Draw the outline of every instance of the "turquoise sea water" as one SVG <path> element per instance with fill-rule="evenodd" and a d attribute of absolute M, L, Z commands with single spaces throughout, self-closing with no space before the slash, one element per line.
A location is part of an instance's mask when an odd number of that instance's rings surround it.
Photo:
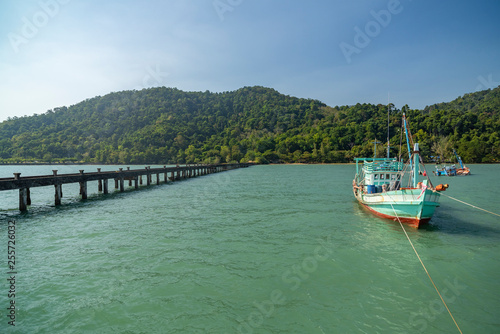
<path fill-rule="evenodd" d="M 18 191 L 0 192 L 0 254 L 2 273 L 0 288 L 0 333 L 390 333 L 459 333 L 398 223 L 377 218 L 361 208 L 352 195 L 351 183 L 355 170 L 354 165 L 279 165 L 257 166 L 170 183 L 105 195 L 97 194 L 97 183 L 88 183 L 89 199 L 79 200 L 77 185 L 63 185 L 63 206 L 53 207 L 54 187 L 31 189 L 32 205 L 27 213 L 18 214 Z M 463 333 L 500 333 L 500 218 L 441 196 L 441 204 L 427 229 L 407 228 L 407 232 Z M 434 183 L 450 183 L 446 194 L 500 214 L 500 183 L 498 179 L 500 165 L 470 165 L 473 176 L 451 178 L 433 178 Z M 9 289 L 7 261 L 8 220 L 16 220 L 16 280 L 15 285 L 16 327 L 8 326 Z M 94 171 L 97 166 L 0 166 L 0 177 L 8 177 L 19 170 L 23 176 L 46 174 L 57 168 L 60 174 L 79 170 Z M 116 170 L 119 166 L 102 166 L 103 170 Z"/>

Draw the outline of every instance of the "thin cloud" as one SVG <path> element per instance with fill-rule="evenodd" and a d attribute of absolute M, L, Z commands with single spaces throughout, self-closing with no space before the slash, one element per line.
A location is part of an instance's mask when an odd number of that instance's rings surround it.
<path fill-rule="evenodd" d="M 183 90 L 226 91 L 252 85 L 272 87 L 285 94 L 321 100 L 331 106 L 360 103 L 387 103 L 387 92 L 393 92 L 393 103 L 417 108 L 461 95 L 500 81 L 500 45 L 496 43 L 500 25 L 494 16 L 500 5 L 493 2 L 470 3 L 445 0 L 436 4 L 415 1 L 401 0 L 391 19 L 380 17 L 396 2 L 387 0 L 350 2 L 324 0 L 308 3 L 301 1 L 273 2 L 258 0 L 226 3 L 232 7 L 223 13 L 223 20 L 211 1 L 206 2 L 183 0 L 167 1 L 95 1 L 47 0 L 43 3 L 59 4 L 45 23 L 43 11 L 39 1 L 8 2 L 0 5 L 1 16 L 10 15 L 0 24 L 0 120 L 15 116 L 31 115 L 64 105 L 69 106 L 87 98 L 115 91 L 160 86 L 176 87 Z M 35 15 L 42 24 L 15 53 L 8 33 L 21 34 L 26 20 L 33 22 Z M 370 42 L 351 55 L 348 63 L 340 43 L 355 45 L 358 28 L 364 35 L 371 28 Z"/>

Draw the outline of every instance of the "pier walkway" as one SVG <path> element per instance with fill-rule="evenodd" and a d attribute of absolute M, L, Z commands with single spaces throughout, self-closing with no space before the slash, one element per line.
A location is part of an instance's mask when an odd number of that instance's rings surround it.
<path fill-rule="evenodd" d="M 80 187 L 80 194 L 82 199 L 87 199 L 87 182 L 92 181 L 98 181 L 98 191 L 108 194 L 108 180 L 114 180 L 114 187 L 122 192 L 125 190 L 125 181 L 129 181 L 129 186 L 132 186 L 132 181 L 136 190 L 143 181 L 143 176 L 146 176 L 146 184 L 150 185 L 154 182 L 160 185 L 161 175 L 163 175 L 163 182 L 173 181 L 230 170 L 240 168 L 250 167 L 251 163 L 237 163 L 233 164 L 201 165 L 191 165 L 157 168 L 146 167 L 142 169 L 131 170 L 129 166 L 125 169 L 121 168 L 117 171 L 101 171 L 101 168 L 97 168 L 97 172 L 85 172 L 81 169 L 78 173 L 57 175 L 57 170 L 53 170 L 53 175 L 33 176 L 21 177 L 21 173 L 13 173 L 15 177 L 9 178 L 0 178 L 0 191 L 19 189 L 19 211 L 26 211 L 31 202 L 30 189 L 35 187 L 54 186 L 55 190 L 54 200 L 56 206 L 61 204 L 62 192 L 62 185 L 70 183 L 79 183 Z"/>

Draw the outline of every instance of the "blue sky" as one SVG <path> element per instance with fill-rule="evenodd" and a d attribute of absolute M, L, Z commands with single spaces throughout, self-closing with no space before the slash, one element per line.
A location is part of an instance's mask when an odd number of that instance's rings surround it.
<path fill-rule="evenodd" d="M 188 91 L 231 91 L 246 86 L 260 85 L 273 88 L 284 94 L 319 100 L 331 106 L 361 103 L 387 103 L 388 97 L 398 107 L 408 104 L 412 108 L 421 108 L 434 103 L 450 101 L 463 94 L 500 85 L 500 1 L 420 0 L 319 0 L 315 1 L 241 0 L 150 0 L 140 1 L 48 0 L 26 1 L 7 0 L 0 3 L 0 122 L 8 117 L 39 114 L 55 107 L 72 105 L 86 99 L 116 91 L 161 86 L 174 87 Z"/>

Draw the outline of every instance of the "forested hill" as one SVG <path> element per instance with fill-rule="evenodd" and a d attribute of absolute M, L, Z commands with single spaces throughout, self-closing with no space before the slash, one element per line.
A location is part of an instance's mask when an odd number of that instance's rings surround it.
<path fill-rule="evenodd" d="M 141 164 L 196 163 L 201 162 L 210 163 L 235 161 L 320 163 L 325 162 L 350 162 L 355 156 L 373 156 L 373 140 L 387 141 L 387 105 L 358 104 L 353 106 L 330 107 L 319 101 L 286 96 L 270 88 L 258 87 L 245 87 L 235 91 L 222 93 L 200 92 L 186 92 L 173 88 L 160 87 L 135 91 L 123 91 L 93 98 L 69 107 L 56 108 L 40 115 L 10 119 L 0 123 L 0 163 L 29 162 L 63 162 Z M 404 109 L 409 120 L 414 139 L 419 142 L 423 157 L 440 156 L 450 160 L 454 147 L 467 163 L 500 161 L 500 87 L 465 95 L 451 102 L 432 105 L 420 110 Z M 392 154 L 396 155 L 400 145 L 401 110 L 391 105 L 390 126 Z M 384 147 L 379 144 L 379 155 L 383 155 Z"/>

